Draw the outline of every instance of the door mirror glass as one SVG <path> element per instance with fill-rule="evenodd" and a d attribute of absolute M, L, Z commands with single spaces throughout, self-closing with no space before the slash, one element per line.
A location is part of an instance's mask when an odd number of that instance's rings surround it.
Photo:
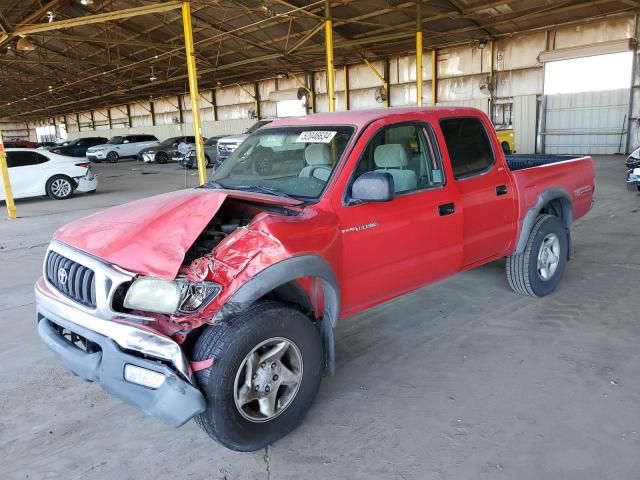
<path fill-rule="evenodd" d="M 351 198 L 353 200 L 364 202 L 387 202 L 393 200 L 395 196 L 394 178 L 389 172 L 372 171 L 364 173 L 357 178 L 353 184 Z"/>

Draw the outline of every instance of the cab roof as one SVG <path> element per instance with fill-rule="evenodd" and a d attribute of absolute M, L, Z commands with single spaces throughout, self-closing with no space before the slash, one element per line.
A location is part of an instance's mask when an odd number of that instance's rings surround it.
<path fill-rule="evenodd" d="M 276 120 L 262 127 L 260 130 L 289 126 L 334 125 L 353 125 L 360 129 L 365 127 L 370 123 L 379 119 L 393 117 L 400 117 L 410 114 L 421 114 L 427 117 L 431 115 L 438 117 L 447 116 L 473 116 L 486 115 L 481 110 L 470 107 L 446 106 L 438 107 L 399 107 L 344 111 L 329 113 L 321 113 L 313 114 L 301 117 L 290 117 Z"/>

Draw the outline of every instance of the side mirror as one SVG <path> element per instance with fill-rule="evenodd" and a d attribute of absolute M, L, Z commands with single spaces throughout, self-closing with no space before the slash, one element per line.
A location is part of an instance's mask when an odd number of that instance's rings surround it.
<path fill-rule="evenodd" d="M 129 140 L 125 140 L 127 139 L 123 140 L 123 144 L 127 144 L 130 143 Z"/>
<path fill-rule="evenodd" d="M 365 202 L 387 202 L 395 199 L 395 190 L 393 176 L 387 172 L 372 171 L 374 172 L 367 172 L 358 177 L 353 184 L 351 198 L 353 200 Z"/>

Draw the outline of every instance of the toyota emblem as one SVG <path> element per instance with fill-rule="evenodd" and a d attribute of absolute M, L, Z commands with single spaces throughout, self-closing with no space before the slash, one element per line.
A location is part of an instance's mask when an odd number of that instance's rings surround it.
<path fill-rule="evenodd" d="M 59 268 L 57 273 L 58 281 L 60 285 L 66 285 L 68 278 L 68 272 L 62 267 L 60 268 Z"/>

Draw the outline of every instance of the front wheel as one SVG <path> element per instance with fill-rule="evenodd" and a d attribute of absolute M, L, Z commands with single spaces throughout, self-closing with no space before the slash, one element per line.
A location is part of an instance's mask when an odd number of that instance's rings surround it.
<path fill-rule="evenodd" d="M 238 451 L 253 451 L 263 448 L 286 435 L 298 425 L 311 406 L 319 387 L 323 370 L 323 353 L 320 335 L 311 319 L 298 310 L 278 302 L 259 302 L 226 324 L 209 326 L 197 340 L 194 350 L 194 360 L 215 359 L 212 366 L 197 373 L 196 378 L 207 399 L 207 409 L 196 417 L 196 421 L 209 436 L 228 448 Z"/>
<path fill-rule="evenodd" d="M 117 163 L 119 160 L 119 156 L 116 152 L 112 151 L 107 154 L 106 158 L 109 163 Z"/>
<path fill-rule="evenodd" d="M 155 156 L 155 161 L 159 164 L 164 164 L 168 163 L 168 157 L 167 153 L 160 151 L 162 152 L 158 152 Z"/>
<path fill-rule="evenodd" d="M 508 257 L 506 267 L 508 281 L 510 286 L 515 292 L 525 295 L 536 297 L 541 297 L 552 293 L 557 287 L 562 277 L 568 257 L 568 237 L 564 226 L 558 217 L 546 214 L 538 216 L 530 233 L 524 252 L 520 254 Z"/>
<path fill-rule="evenodd" d="M 47 181 L 45 189 L 48 196 L 53 199 L 62 200 L 72 197 L 74 192 L 75 186 L 70 178 L 63 175 L 56 175 Z"/>

